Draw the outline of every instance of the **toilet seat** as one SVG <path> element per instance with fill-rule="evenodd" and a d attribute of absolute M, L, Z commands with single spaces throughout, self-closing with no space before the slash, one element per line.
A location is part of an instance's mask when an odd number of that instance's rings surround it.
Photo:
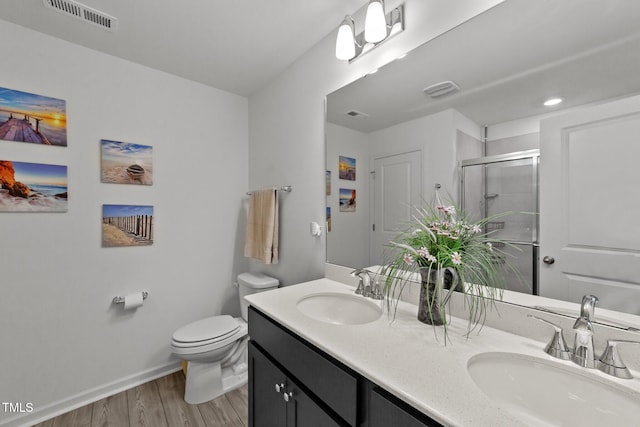
<path fill-rule="evenodd" d="M 222 315 L 206 318 L 189 324 L 177 330 L 173 335 L 171 345 L 174 353 L 183 355 L 210 351 L 223 347 L 236 341 L 247 333 L 246 323 L 227 315 Z"/>

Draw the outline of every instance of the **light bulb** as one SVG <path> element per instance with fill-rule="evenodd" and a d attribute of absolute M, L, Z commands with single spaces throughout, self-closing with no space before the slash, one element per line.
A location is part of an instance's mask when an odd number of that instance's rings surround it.
<path fill-rule="evenodd" d="M 353 58 L 356 54 L 355 44 L 354 23 L 352 18 L 347 15 L 340 25 L 336 41 L 336 58 L 340 60 L 348 60 Z"/>
<path fill-rule="evenodd" d="M 387 29 L 385 13 L 383 0 L 371 0 L 367 8 L 365 20 L 365 24 L 364 37 L 367 42 L 372 43 L 377 43 L 383 40 L 387 37 Z"/>

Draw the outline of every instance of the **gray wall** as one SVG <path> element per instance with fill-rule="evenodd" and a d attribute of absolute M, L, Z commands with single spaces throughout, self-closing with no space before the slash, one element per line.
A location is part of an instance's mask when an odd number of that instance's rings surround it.
<path fill-rule="evenodd" d="M 236 273 L 247 268 L 242 254 L 241 198 L 247 190 L 248 120 L 248 100 L 243 98 L 55 39 L 0 20 L 0 39 L 4 40 L 3 53 L 12 60 L 3 66 L 1 86 L 67 100 L 68 147 L 51 147 L 0 140 L 0 159 L 7 160 L 68 165 L 69 212 L 65 213 L 0 213 L 1 266 L 2 278 L 0 309 L 3 347 L 0 368 L 0 401 L 33 403 L 34 416 L 45 416 L 178 368 L 179 360 L 170 356 L 170 337 L 177 328 L 199 318 L 221 313 L 240 314 L 233 281 Z M 141 204 L 154 206 L 155 240 L 152 247 L 101 248 L 101 204 Z M 153 146 L 154 180 L 152 187 L 100 183 L 100 142 L 101 138 Z M 125 312 L 111 303 L 113 296 L 147 289 L 150 298 L 136 312 Z M 0 411 L 2 425 L 15 415 Z"/>

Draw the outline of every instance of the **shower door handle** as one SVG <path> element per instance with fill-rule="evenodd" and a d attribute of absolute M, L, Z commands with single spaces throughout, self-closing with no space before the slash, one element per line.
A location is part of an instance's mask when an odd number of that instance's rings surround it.
<path fill-rule="evenodd" d="M 554 257 L 546 256 L 543 258 L 543 262 L 549 265 L 553 264 L 555 261 Z"/>

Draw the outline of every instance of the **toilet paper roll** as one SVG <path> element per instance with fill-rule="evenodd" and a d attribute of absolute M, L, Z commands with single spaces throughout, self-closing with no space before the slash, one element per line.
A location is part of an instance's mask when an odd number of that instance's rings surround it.
<path fill-rule="evenodd" d="M 126 295 L 124 298 L 124 310 L 128 310 L 135 309 L 143 305 L 144 300 L 142 292 L 137 292 L 139 293 L 134 293 Z"/>

